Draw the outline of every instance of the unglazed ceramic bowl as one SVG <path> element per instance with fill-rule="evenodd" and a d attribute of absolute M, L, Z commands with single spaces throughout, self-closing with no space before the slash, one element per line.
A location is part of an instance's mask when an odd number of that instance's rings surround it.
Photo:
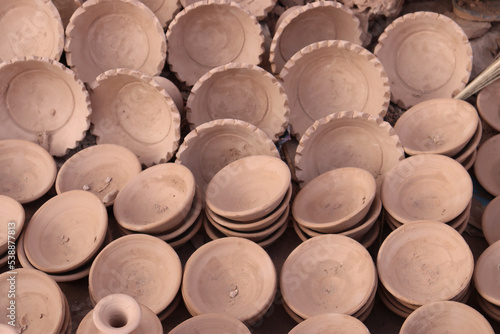
<path fill-rule="evenodd" d="M 236 63 L 230 63 L 215 68 L 204 74 L 193 87 L 186 103 L 187 117 L 191 127 L 194 128 L 206 122 L 216 119 L 231 118 L 243 120 L 252 124 L 263 130 L 272 140 L 277 141 L 284 132 L 288 124 L 289 111 L 288 99 L 280 82 L 268 72 L 255 65 Z"/>
<path fill-rule="evenodd" d="M 79 267 L 86 263 L 97 253 L 104 241 L 108 225 L 108 216 L 104 205 L 94 194 L 80 190 L 73 190 L 58 195 L 50 199 L 35 212 L 25 230 L 24 248 L 30 263 L 38 269 L 50 273 L 63 273 Z"/>
<path fill-rule="evenodd" d="M 376 183 L 374 178 L 371 173 L 363 169 L 354 167 L 345 167 L 332 170 L 324 173 L 316 177 L 305 185 L 298 193 L 295 198 L 292 207 L 292 213 L 295 220 L 301 225 L 313 230 L 325 233 L 335 233 L 344 231 L 359 223 L 368 212 L 376 194 Z"/>
<path fill-rule="evenodd" d="M 399 222 L 404 223 L 416 220 L 432 220 L 446 223 L 455 218 L 466 209 L 472 198 L 472 181 L 470 176 L 463 166 L 456 161 L 446 156 L 433 154 L 420 154 L 406 159 L 402 161 L 387 173 L 382 186 L 382 199 L 384 208 Z"/>
<path fill-rule="evenodd" d="M 348 237 L 331 234 L 310 238 L 295 248 L 286 259 L 281 270 L 280 279 L 280 289 L 284 300 L 291 310 L 303 319 L 326 313 L 340 313 L 351 315 L 360 310 L 369 300 L 377 285 L 377 277 L 375 265 L 368 251 L 358 242 Z"/>
<path fill-rule="evenodd" d="M 209 334 L 213 333 L 222 334 L 251 334 L 250 330 L 242 322 L 235 318 L 224 314 L 204 314 L 196 316 L 186 320 L 178 325 L 169 332 L 169 334 L 179 334 L 190 333 Z"/>
<path fill-rule="evenodd" d="M 149 166 L 170 160 L 178 146 L 180 138 L 180 114 L 172 99 L 154 79 L 135 70 L 125 69 L 116 69 L 107 71 L 98 76 L 91 86 L 90 95 L 93 111 L 90 119 L 93 124 L 92 133 L 97 136 L 97 144 L 118 144 L 126 147 L 137 155 L 141 163 Z"/>
<path fill-rule="evenodd" d="M 55 184 L 55 189 L 58 194 L 71 190 L 86 190 L 99 197 L 105 206 L 109 206 L 113 204 L 118 193 L 125 185 L 129 180 L 141 172 L 141 165 L 136 155 L 125 147 L 112 144 L 103 144 L 101 145 L 94 145 L 80 151 L 68 159 L 61 167 L 58 172 Z"/>
<path fill-rule="evenodd" d="M 445 224 L 429 221 L 416 221 L 402 226 L 393 231 L 382 243 L 377 258 L 377 264 L 379 279 L 388 292 L 400 301 L 406 304 L 419 306 L 435 301 L 451 300 L 464 291 L 470 283 L 474 268 L 474 261 L 472 253 L 468 245 L 460 234 L 451 227 Z"/>
<path fill-rule="evenodd" d="M 221 119 L 205 123 L 192 130 L 184 139 L 176 155 L 176 162 L 188 167 L 194 175 L 197 185 L 204 195 L 207 186 L 211 179 L 217 172 L 230 163 L 244 157 L 255 155 L 268 155 L 274 157 L 279 158 L 279 154 L 273 142 L 263 131 L 251 124 L 241 120 L 229 119 Z"/>
<path fill-rule="evenodd" d="M 295 157 L 295 173 L 302 186 L 317 176 L 330 170 L 345 167 L 356 167 L 368 170 L 375 178 L 377 185 L 377 192 L 379 192 L 385 174 L 400 161 L 404 159 L 404 151 L 396 133 L 389 123 L 365 113 L 349 111 L 335 113 L 317 121 L 307 130 L 300 140 Z"/>
<path fill-rule="evenodd" d="M 205 197 L 207 208 L 219 215 L 236 221 L 250 221 L 264 217 L 273 211 L 283 199 L 290 186 L 291 176 L 288 165 L 278 158 L 264 155 L 260 156 L 250 156 L 235 161 L 227 165 L 214 175 L 207 187 Z"/>
<path fill-rule="evenodd" d="M 293 134 L 299 139 L 314 122 L 336 112 L 352 110 L 366 113 L 381 118 L 386 114 L 390 101 L 389 82 L 382 65 L 372 53 L 360 46 L 346 41 L 336 40 L 330 40 L 314 43 L 305 47 L 293 55 L 280 72 L 284 88 L 290 102 L 290 122 Z"/>
<path fill-rule="evenodd" d="M 8 248 L 12 249 L 15 245 L 17 239 L 23 228 L 25 221 L 25 211 L 23 206 L 16 200 L 8 196 L 0 195 L 0 206 L 2 209 L 0 212 L 0 254 L 3 254 L 7 252 Z"/>
<path fill-rule="evenodd" d="M 497 131 L 500 132 L 500 114 L 499 110 L 500 106 L 496 97 L 497 97 L 500 91 L 500 80 L 495 81 L 480 91 L 477 97 L 476 103 L 479 113 L 484 121 Z"/>
<path fill-rule="evenodd" d="M 483 188 L 488 192 L 494 196 L 500 196 L 500 167 L 499 169 L 500 161 L 500 134 L 497 134 L 481 144 L 478 150 L 476 161 L 474 164 L 474 172 L 477 179 Z"/>
<path fill-rule="evenodd" d="M 18 58 L 34 56 L 52 58 L 50 59 L 59 60 L 63 51 L 64 39 L 64 30 L 60 15 L 56 7 L 52 1 L 36 0 L 5 0 L 0 6 L 1 23 L 0 28 L 0 62 L 7 62 L 14 58 Z"/>
<path fill-rule="evenodd" d="M 480 256 L 476 263 L 474 275 L 474 280 L 476 289 L 481 296 L 483 298 L 490 303 L 500 307 L 500 282 L 498 281 L 498 277 L 500 258 L 500 242 L 498 241 L 489 246 Z"/>
<path fill-rule="evenodd" d="M 120 237 L 109 244 L 101 251 L 92 264 L 89 277 L 89 291 L 91 299 L 97 302 L 109 294 L 122 293 L 130 295 L 157 314 L 166 309 L 173 300 L 179 289 L 182 276 L 182 269 L 180 260 L 173 248 L 163 241 L 153 236 L 141 234 Z"/>
<path fill-rule="evenodd" d="M 228 237 L 209 242 L 197 249 L 188 260 L 185 266 L 182 288 L 183 299 L 189 312 L 194 316 L 209 313 L 216 313 L 225 314 L 236 318 L 243 322 L 254 320 L 263 315 L 271 305 L 277 289 L 277 281 L 276 270 L 270 257 L 263 249 L 254 242 L 241 238 Z"/>
<path fill-rule="evenodd" d="M 425 153 L 441 154 L 453 157 L 461 151 L 472 138 L 478 126 L 479 117 L 475 108 L 467 102 L 461 100 L 449 98 L 427 100 L 419 103 L 407 110 L 397 121 L 394 128 L 400 139 L 406 153 L 410 155 Z"/>
<path fill-rule="evenodd" d="M 404 15 L 398 18 L 388 25 L 380 36 L 374 51 L 375 55 L 380 59 L 391 82 L 391 100 L 406 109 L 422 101 L 435 98 L 451 98 L 462 90 L 468 82 L 472 67 L 472 48 L 466 35 L 460 26 L 447 16 L 436 13 L 423 11 Z"/>
<path fill-rule="evenodd" d="M 460 332 L 467 333 L 476 333 L 493 334 L 494 330 L 484 316 L 473 308 L 462 303 L 451 301 L 439 301 L 422 306 L 411 314 L 405 321 L 401 327 L 400 334 L 429 334 L 456 333 Z"/>
<path fill-rule="evenodd" d="M 15 276 L 15 300 L 16 328 L 26 328 L 22 333 L 29 334 L 37 334 L 41 333 L 60 334 L 64 323 L 66 311 L 66 307 L 63 294 L 57 283 L 39 270 L 31 269 L 17 268 L 14 276 L 11 272 L 6 272 L 0 275 L 0 290 L 8 292 L 11 283 L 8 279 Z M 3 323 L 7 323 L 10 312 L 8 308 L 12 299 L 6 297 L 0 299 L 0 315 Z"/>
<path fill-rule="evenodd" d="M 326 40 L 345 40 L 360 45 L 362 32 L 359 20 L 347 6 L 335 1 L 318 1 L 301 6 L 294 6 L 281 15 L 276 25 L 275 32 L 270 49 L 270 60 L 272 71 L 277 74 L 279 73 L 285 64 L 293 55 L 304 47 L 310 44 Z"/>
<path fill-rule="evenodd" d="M 178 227 L 189 212 L 195 195 L 195 180 L 189 169 L 181 165 L 172 163 L 165 163 L 148 168 L 131 179 L 119 193 L 115 201 L 113 211 L 118 224 L 129 230 L 148 233 L 158 233 L 169 232 Z"/>
<path fill-rule="evenodd" d="M 500 225 L 498 222 L 498 217 L 500 217 L 500 195 L 492 200 L 490 202 L 485 208 L 481 218 L 481 225 L 484 236 L 490 245 L 494 243 L 500 239 Z"/>
<path fill-rule="evenodd" d="M 168 61 L 171 71 L 175 73 L 179 80 L 190 86 L 194 85 L 200 77 L 213 68 L 232 62 L 245 63 L 259 65 L 264 50 L 263 45 L 264 39 L 260 25 L 255 17 L 235 2 L 227 2 L 223 0 L 202 0 L 188 6 L 178 14 L 170 24 L 166 33 L 168 49 Z"/>
<path fill-rule="evenodd" d="M 22 139 L 37 143 L 48 151 L 51 155 L 62 156 L 66 154 L 68 150 L 76 147 L 79 141 L 83 140 L 90 125 L 89 119 L 91 112 L 89 97 L 86 89 L 75 73 L 60 63 L 50 59 L 30 56 L 25 58 L 13 59 L 0 64 L 0 125 L 0 139 Z"/>
<path fill-rule="evenodd" d="M 323 314 L 309 318 L 293 328 L 288 334 L 320 334 L 324 333 L 339 334 L 343 333 L 360 334 L 368 334 L 370 333 L 368 329 L 361 321 L 354 317 L 348 315 L 335 313 L 331 313 L 329 314 Z"/>
<path fill-rule="evenodd" d="M 125 68 L 136 70 L 151 76 L 158 75 L 164 67 L 166 55 L 166 41 L 162 26 L 153 12 L 142 2 L 135 0 L 89 0 L 84 2 L 82 6 L 75 11 L 66 29 L 66 42 L 65 47 L 67 63 L 77 74 L 84 83 L 92 83 L 98 75 L 110 69 Z"/>

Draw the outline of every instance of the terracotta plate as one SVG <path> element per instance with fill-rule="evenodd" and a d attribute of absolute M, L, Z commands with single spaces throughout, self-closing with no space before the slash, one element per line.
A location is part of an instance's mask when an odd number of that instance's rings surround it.
<path fill-rule="evenodd" d="M 477 179 L 484 189 L 494 196 L 500 196 L 500 134 L 492 137 L 487 140 L 479 147 L 475 164 L 474 165 L 474 172 Z"/>
<path fill-rule="evenodd" d="M 190 332 L 201 334 L 209 334 L 213 333 L 222 334 L 251 334 L 250 330 L 240 321 L 230 316 L 223 314 L 202 314 L 186 320 L 170 331 L 169 334 L 182 334 Z"/>
<path fill-rule="evenodd" d="M 500 80 L 497 80 L 486 87 L 478 94 L 476 103 L 477 107 L 482 119 L 484 120 L 492 127 L 497 131 L 500 132 L 500 112 L 499 110 L 500 106 L 497 98 L 500 93 Z"/>

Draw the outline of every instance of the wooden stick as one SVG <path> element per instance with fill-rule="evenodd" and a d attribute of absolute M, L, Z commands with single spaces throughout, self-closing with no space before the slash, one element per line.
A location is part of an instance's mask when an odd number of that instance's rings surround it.
<path fill-rule="evenodd" d="M 465 100 L 469 97 L 478 92 L 496 80 L 500 77 L 500 58 L 498 55 L 493 63 L 489 66 L 481 73 L 471 82 L 458 94 L 453 98 L 458 99 Z"/>

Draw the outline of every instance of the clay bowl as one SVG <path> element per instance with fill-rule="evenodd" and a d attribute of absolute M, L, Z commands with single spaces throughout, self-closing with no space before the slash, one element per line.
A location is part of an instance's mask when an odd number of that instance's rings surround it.
<path fill-rule="evenodd" d="M 361 44 L 361 36 L 362 32 L 359 20 L 349 8 L 337 2 L 331 1 L 321 1 L 307 4 L 303 6 L 295 6 L 291 8 L 289 12 L 283 13 L 277 23 L 270 50 L 270 60 L 272 71 L 277 74 L 279 73 L 285 64 L 292 56 L 303 48 L 310 44 L 326 40 L 344 40 L 356 44 Z"/>
<path fill-rule="evenodd" d="M 73 72 L 60 63 L 50 59 L 30 56 L 25 58 L 14 59 L 0 64 L 0 75 L 3 84 L 0 90 L 0 139 L 21 139 L 37 143 L 48 151 L 52 156 L 64 156 L 69 149 L 73 149 L 85 136 L 90 125 L 89 118 L 91 111 L 89 98 L 86 88 Z"/>
<path fill-rule="evenodd" d="M 280 289 L 284 300 L 291 310 L 301 318 L 306 319 L 324 313 L 340 313 L 351 315 L 357 312 L 365 305 L 376 288 L 377 276 L 375 266 L 368 251 L 359 243 L 350 238 L 332 234 L 312 238 L 304 242 L 295 248 L 284 262 L 280 276 Z"/>
<path fill-rule="evenodd" d="M 431 12 L 418 12 L 401 16 L 388 25 L 380 36 L 374 52 L 381 62 L 391 82 L 391 100 L 405 109 L 409 108 L 423 101 L 436 98 L 451 98 L 464 88 L 469 79 L 472 66 L 472 48 L 466 35 L 460 26 L 447 16 Z"/>
<path fill-rule="evenodd" d="M 229 63 L 215 68 L 204 74 L 193 87 L 186 103 L 187 118 L 192 129 L 206 122 L 216 119 L 232 118 L 243 120 L 252 124 L 263 130 L 272 140 L 277 141 L 284 132 L 288 124 L 289 109 L 288 104 L 288 99 L 280 82 L 273 76 L 260 67 L 254 65 L 238 63 Z"/>
<path fill-rule="evenodd" d="M 210 219 L 218 224 L 227 228 L 235 231 L 246 232 L 252 232 L 264 229 L 276 222 L 276 221 L 283 213 L 289 206 L 290 201 L 292 194 L 292 184 L 290 184 L 289 188 L 282 201 L 275 210 L 266 216 L 258 219 L 254 221 L 242 222 L 228 219 L 222 216 L 218 215 L 212 211 L 207 207 L 205 208 L 205 212 Z"/>
<path fill-rule="evenodd" d="M 455 218 L 466 209 L 472 198 L 472 181 L 470 176 L 463 166 L 456 161 L 443 155 L 421 154 L 405 159 L 387 173 L 382 186 L 381 194 L 384 208 L 398 221 L 404 224 L 416 220 L 432 220 L 446 223 Z"/>
<path fill-rule="evenodd" d="M 406 319 L 401 328 L 400 334 L 418 334 L 456 333 L 460 332 L 467 333 L 494 333 L 493 329 L 485 317 L 473 308 L 462 303 L 450 301 L 440 301 L 425 305 L 416 310 Z"/>
<path fill-rule="evenodd" d="M 93 124 L 92 133 L 97 136 L 97 144 L 117 144 L 127 147 L 139 157 L 140 162 L 148 166 L 168 161 L 173 155 L 178 146 L 180 138 L 180 115 L 172 99 L 156 82 L 153 78 L 146 76 L 138 71 L 126 69 L 115 69 L 101 74 L 91 85 L 90 97 L 93 109 L 91 120 Z"/>
<path fill-rule="evenodd" d="M 500 242 L 498 241 L 489 246 L 480 256 L 476 263 L 474 274 L 474 280 L 476 289 L 481 296 L 483 298 L 490 303 L 500 307 L 500 290 L 499 288 L 500 284 L 498 280 L 498 267 L 500 259 Z"/>
<path fill-rule="evenodd" d="M 470 140 L 478 127 L 479 117 L 475 108 L 467 102 L 461 100 L 449 98 L 427 100 L 419 103 L 407 110 L 397 121 L 394 127 L 407 154 L 412 155 L 425 153 L 442 154 L 452 157 L 460 152 Z"/>
<path fill-rule="evenodd" d="M 471 139 L 466 145 L 458 154 L 453 157 L 456 161 L 462 164 L 466 164 L 465 163 L 474 153 L 477 149 L 482 137 L 482 122 L 478 122 L 478 126 L 476 130 L 476 131 Z"/>
<path fill-rule="evenodd" d="M 477 179 L 483 188 L 488 192 L 494 196 L 500 196 L 500 170 L 498 167 L 500 163 L 500 133 L 488 139 L 479 147 L 476 160 L 474 164 L 474 172 Z"/>
<path fill-rule="evenodd" d="M 404 151 L 398 137 L 390 124 L 366 113 L 354 112 L 338 112 L 317 121 L 310 127 L 302 137 L 296 150 L 295 163 L 295 173 L 302 186 L 317 176 L 333 169 L 344 167 L 357 167 L 369 170 L 376 179 L 378 193 L 386 173 L 400 161 L 404 159 Z"/>
<path fill-rule="evenodd" d="M 190 228 L 177 237 L 167 240 L 166 241 L 172 248 L 176 249 L 181 247 L 184 245 L 194 237 L 200 230 L 206 218 L 203 214 L 200 214 Z M 163 239 L 160 236 L 159 239 Z"/>
<path fill-rule="evenodd" d="M 0 195 L 0 207 L 3 209 L 0 213 L 0 224 L 1 228 L 0 233 L 0 254 L 6 253 L 8 249 L 8 245 L 14 245 L 23 228 L 25 220 L 25 211 L 22 205 L 14 199 L 8 196 Z"/>
<path fill-rule="evenodd" d="M 330 314 L 323 314 L 309 318 L 293 328 L 288 334 L 319 334 L 334 331 L 333 333 L 339 333 L 346 332 L 354 334 L 366 334 L 370 333 L 367 327 L 359 320 L 349 315 L 332 313 Z"/>
<path fill-rule="evenodd" d="M 89 276 L 89 292 L 91 299 L 97 302 L 109 294 L 122 293 L 130 295 L 157 314 L 166 309 L 173 300 L 179 289 L 182 276 L 182 269 L 180 260 L 173 248 L 163 241 L 150 235 L 138 234 L 120 237 L 109 244 L 99 253 L 92 265 Z"/>
<path fill-rule="evenodd" d="M 36 211 L 25 230 L 24 248 L 30 263 L 38 269 L 50 273 L 63 273 L 78 268 L 90 260 L 98 251 L 104 241 L 108 225 L 107 211 L 101 201 L 93 194 L 80 190 L 72 190 L 56 196 L 49 200 Z"/>
<path fill-rule="evenodd" d="M 180 113 L 182 113 L 184 109 L 184 103 L 182 95 L 180 91 L 176 85 L 171 81 L 164 77 L 160 76 L 158 76 L 153 77 L 153 78 L 158 85 L 164 89 L 167 94 L 171 97 L 177 108 Z"/>
<path fill-rule="evenodd" d="M 276 270 L 270 257 L 263 249 L 254 242 L 241 238 L 228 237 L 209 242 L 197 249 L 188 260 L 185 266 L 182 289 L 183 298 L 189 312 L 194 316 L 210 313 L 219 313 L 231 316 L 243 322 L 250 321 L 266 312 L 274 299 L 277 288 Z"/>
<path fill-rule="evenodd" d="M 250 330 L 240 321 L 230 316 L 223 314 L 202 314 L 186 320 L 171 330 L 168 334 L 182 334 L 192 332 L 202 334 L 218 333 L 219 334 L 251 334 Z"/>
<path fill-rule="evenodd" d="M 15 276 L 16 296 L 16 307 L 15 311 L 16 315 L 16 328 L 26 328 L 23 332 L 27 334 L 42 333 L 59 334 L 64 324 L 66 311 L 66 307 L 63 294 L 56 282 L 50 278 L 44 273 L 38 270 L 31 269 L 17 268 L 15 275 L 10 272 L 6 272 L 0 275 L 0 287 L 1 291 L 9 291 L 10 282 L 8 278 Z M 0 299 L 0 304 L 1 308 L 0 315 L 3 319 L 8 319 L 10 300 L 7 296 L 4 298 Z"/>
<path fill-rule="evenodd" d="M 390 294 L 407 305 L 423 305 L 434 301 L 449 300 L 454 298 L 466 289 L 471 280 L 474 267 L 474 261 L 471 250 L 460 234 L 448 225 L 436 222 L 426 221 L 418 221 L 411 223 L 407 223 L 390 233 L 381 245 L 377 258 L 377 266 L 380 281 Z"/>
<path fill-rule="evenodd" d="M 248 156 L 257 155 L 266 155 L 279 158 L 279 154 L 274 143 L 263 131 L 251 124 L 241 120 L 229 119 L 222 119 L 204 123 L 193 130 L 185 137 L 176 154 L 176 162 L 188 167 L 194 175 L 197 185 L 204 195 L 208 184 L 216 173 L 230 163 L 237 160 Z"/>
<path fill-rule="evenodd" d="M 292 205 L 292 213 L 295 220 L 301 225 L 316 231 L 326 233 L 333 233 L 345 231 L 359 223 L 368 212 L 376 194 L 376 185 L 375 180 L 371 173 L 363 169 L 354 167 L 346 167 L 332 170 L 318 176 L 305 185 L 297 194 Z"/>
<path fill-rule="evenodd" d="M 179 80 L 185 82 L 189 86 L 193 85 L 207 72 L 216 67 L 232 62 L 259 65 L 264 50 L 263 45 L 264 39 L 260 25 L 255 17 L 235 2 L 226 2 L 222 0 L 207 0 L 193 3 L 177 14 L 169 26 L 166 34 L 168 49 L 168 61 L 171 71 L 175 73 Z"/>
<path fill-rule="evenodd" d="M 60 16 L 56 7 L 52 2 L 29 0 L 20 2 L 16 0 L 7 0 L 2 3 L 0 11 L 2 12 L 2 23 L 1 35 L 4 36 L 0 45 L 0 62 L 7 62 L 12 59 L 33 56 L 44 57 L 59 60 L 63 51 L 64 37 L 64 30 Z"/>
<path fill-rule="evenodd" d="M 498 222 L 498 217 L 500 217 L 500 195 L 492 200 L 490 202 L 485 208 L 481 218 L 481 225 L 484 236 L 487 241 L 490 245 L 494 243 L 500 239 L 500 225 Z"/>
<path fill-rule="evenodd" d="M 236 221 L 250 221 L 264 217 L 273 211 L 281 202 L 290 186 L 291 174 L 287 164 L 280 159 L 265 155 L 242 158 L 227 165 L 223 168 L 213 177 L 208 185 L 205 196 L 207 208 L 219 215 Z"/>
<path fill-rule="evenodd" d="M 91 146 L 78 152 L 67 160 L 60 168 L 56 179 L 55 186 L 56 192 L 60 194 L 67 191 L 79 189 L 89 191 L 95 195 L 107 206 L 111 206 L 118 193 L 130 179 L 141 172 L 141 164 L 135 154 L 128 149 L 122 146 L 111 144 L 104 144 Z"/>
<path fill-rule="evenodd" d="M 480 91 L 477 97 L 476 103 L 479 113 L 484 121 L 493 128 L 500 133 L 500 117 L 498 101 L 497 97 L 500 90 L 500 79 L 495 81 Z"/>
<path fill-rule="evenodd" d="M 184 166 L 172 163 L 167 163 L 151 167 L 143 171 L 129 181 L 117 196 L 113 209 L 117 222 L 126 229 L 138 232 L 155 233 L 170 232 L 179 227 L 189 212 L 195 195 L 195 181 L 191 172 Z"/>
<path fill-rule="evenodd" d="M 85 83 L 92 83 L 98 75 L 108 70 L 120 68 L 126 68 L 140 71 L 146 75 L 154 76 L 159 74 L 164 66 L 166 55 L 166 41 L 162 26 L 152 11 L 141 2 L 135 0 L 114 2 L 94 0 L 88 0 L 74 12 L 66 29 L 66 42 L 65 47 L 67 63 Z M 140 45 L 145 47 L 136 47 Z"/>
<path fill-rule="evenodd" d="M 308 45 L 293 55 L 280 72 L 284 88 L 290 103 L 290 122 L 293 134 L 299 139 L 314 122 L 336 112 L 354 110 L 372 115 L 377 118 L 382 118 L 386 113 L 390 101 L 389 82 L 382 65 L 374 55 L 359 45 L 340 40 L 326 40 Z"/>

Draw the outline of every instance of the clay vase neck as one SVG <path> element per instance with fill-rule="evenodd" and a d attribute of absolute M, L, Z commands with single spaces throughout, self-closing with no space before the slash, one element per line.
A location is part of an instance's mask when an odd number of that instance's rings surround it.
<path fill-rule="evenodd" d="M 96 304 L 93 314 L 93 322 L 97 329 L 103 334 L 131 334 L 138 328 L 142 317 L 142 311 L 139 303 L 131 296 L 123 294 L 113 294 L 105 297 Z"/>

